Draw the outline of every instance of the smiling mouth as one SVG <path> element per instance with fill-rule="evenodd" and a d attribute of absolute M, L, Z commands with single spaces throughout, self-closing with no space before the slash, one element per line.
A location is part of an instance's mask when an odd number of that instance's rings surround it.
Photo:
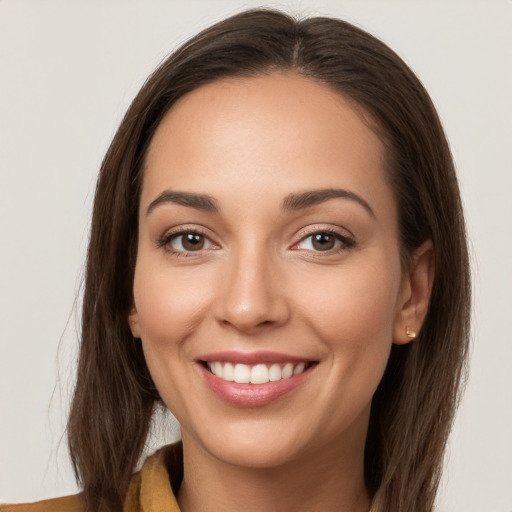
<path fill-rule="evenodd" d="M 221 380 L 242 384 L 252 384 L 257 385 L 289 379 L 303 373 L 317 363 L 313 361 L 293 363 L 294 362 L 266 364 L 262 363 L 251 365 L 240 363 L 232 364 L 234 363 L 219 361 L 202 361 L 203 366 Z"/>

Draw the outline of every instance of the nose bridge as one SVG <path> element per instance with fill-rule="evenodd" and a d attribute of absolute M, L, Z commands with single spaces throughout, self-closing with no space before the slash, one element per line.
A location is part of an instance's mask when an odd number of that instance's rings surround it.
<path fill-rule="evenodd" d="M 217 310 L 218 320 L 225 324 L 229 324 L 241 331 L 250 332 L 263 325 L 278 324 L 285 322 L 289 314 L 288 306 L 282 284 L 282 272 L 276 257 L 262 243 L 254 242 L 232 252 L 231 256 L 226 262 L 225 276 L 223 274 L 222 292 L 218 298 Z"/>

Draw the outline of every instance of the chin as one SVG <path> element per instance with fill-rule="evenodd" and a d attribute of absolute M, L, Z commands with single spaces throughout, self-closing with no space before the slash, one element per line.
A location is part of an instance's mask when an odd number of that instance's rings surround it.
<path fill-rule="evenodd" d="M 277 427 L 267 420 L 251 422 L 235 422 L 229 425 L 227 429 L 223 429 L 218 426 L 212 431 L 197 433 L 193 434 L 194 440 L 190 439 L 186 431 L 182 427 L 182 436 L 185 447 L 190 440 L 194 444 L 198 443 L 207 454 L 224 463 L 235 466 L 258 469 L 272 468 L 281 466 L 301 458 L 301 452 L 306 450 L 307 441 L 294 434 L 293 430 L 281 425 Z"/>
<path fill-rule="evenodd" d="M 227 443 L 217 442 L 213 448 L 212 455 L 225 463 L 236 466 L 257 469 L 267 469 L 279 467 L 287 464 L 299 457 L 300 448 L 295 443 L 289 442 L 283 442 L 278 438 L 274 438 L 269 441 L 268 436 L 265 440 L 245 438 L 230 439 Z"/>

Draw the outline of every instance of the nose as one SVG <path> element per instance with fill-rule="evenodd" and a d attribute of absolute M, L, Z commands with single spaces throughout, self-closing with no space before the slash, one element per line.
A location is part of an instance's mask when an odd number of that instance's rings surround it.
<path fill-rule="evenodd" d="M 263 251 L 247 251 L 226 261 L 227 268 L 223 276 L 216 302 L 215 311 L 217 321 L 225 326 L 230 326 L 244 333 L 254 333 L 266 327 L 283 325 L 287 322 L 290 316 L 289 302 L 286 297 L 286 286 L 282 268 L 278 262 Z"/>

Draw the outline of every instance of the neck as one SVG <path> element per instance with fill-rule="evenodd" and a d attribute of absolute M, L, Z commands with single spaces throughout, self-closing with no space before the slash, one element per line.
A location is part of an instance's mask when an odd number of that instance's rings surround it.
<path fill-rule="evenodd" d="M 367 512 L 370 508 L 370 498 L 364 482 L 364 464 L 363 459 L 364 447 L 351 447 L 350 452 L 361 452 L 355 465 L 353 454 L 343 450 L 336 451 L 330 446 L 324 450 L 315 449 L 314 453 L 307 454 L 300 460 L 289 461 L 277 467 L 255 468 L 235 466 L 220 460 L 184 437 L 184 478 L 178 494 L 178 500 L 181 512 L 190 512 L 200 510 L 206 512 L 216 512 L 230 510 L 281 512 L 287 510 L 315 512 Z"/>

